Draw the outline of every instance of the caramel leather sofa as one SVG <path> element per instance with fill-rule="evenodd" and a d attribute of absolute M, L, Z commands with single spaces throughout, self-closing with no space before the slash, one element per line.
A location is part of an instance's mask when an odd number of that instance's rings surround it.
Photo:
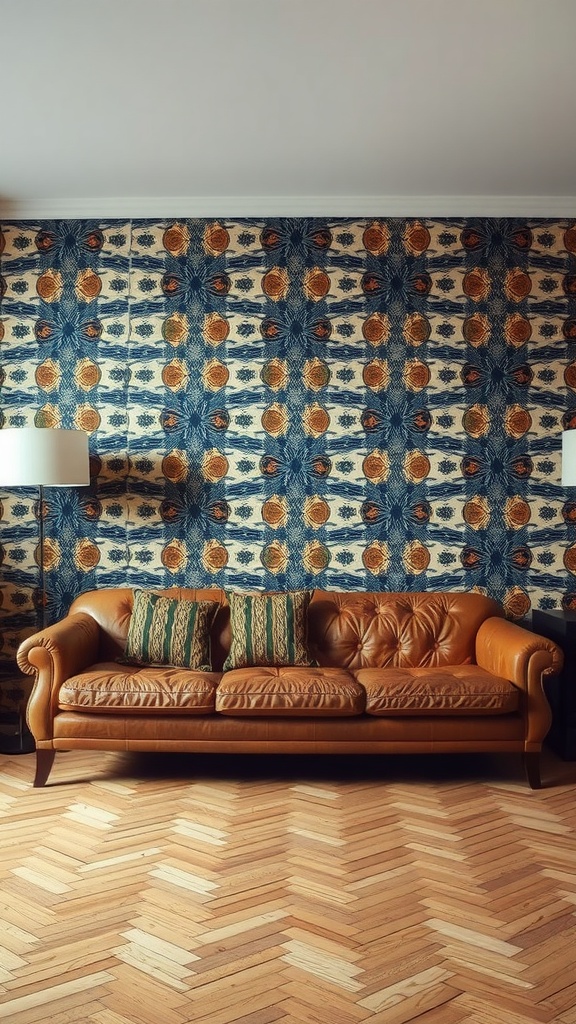
<path fill-rule="evenodd" d="M 132 589 L 105 589 L 84 593 L 74 601 L 67 617 L 23 641 L 17 654 L 20 669 L 36 676 L 28 708 L 28 723 L 37 745 L 36 787 L 45 785 L 57 751 L 84 749 L 111 751 L 343 754 L 514 752 L 522 753 L 530 786 L 540 787 L 539 754 L 551 720 L 542 680 L 562 667 L 562 653 L 556 645 L 507 620 L 497 602 L 475 592 L 384 593 L 315 591 L 308 612 L 309 643 L 319 668 L 245 668 L 221 672 L 230 640 L 229 611 L 223 590 L 171 589 L 155 592 L 193 600 L 216 600 L 221 604 L 211 630 L 212 672 L 198 672 L 180 668 L 130 666 L 117 661 L 122 655 L 132 609 Z"/>

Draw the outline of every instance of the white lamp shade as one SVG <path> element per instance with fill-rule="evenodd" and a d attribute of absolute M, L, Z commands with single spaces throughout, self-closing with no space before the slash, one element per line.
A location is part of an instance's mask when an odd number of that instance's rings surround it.
<path fill-rule="evenodd" d="M 47 487 L 89 485 L 89 469 L 88 436 L 83 430 L 27 427 L 17 428 L 5 428 L 0 430 L 0 487 L 42 486 Z"/>
<path fill-rule="evenodd" d="M 561 482 L 563 486 L 576 486 L 576 429 L 567 430 L 562 433 L 562 469 Z"/>

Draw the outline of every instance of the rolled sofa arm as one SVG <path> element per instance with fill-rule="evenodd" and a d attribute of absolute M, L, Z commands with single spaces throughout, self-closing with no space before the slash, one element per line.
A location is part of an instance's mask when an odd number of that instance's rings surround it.
<path fill-rule="evenodd" d="M 557 674 L 563 666 L 563 654 L 560 648 L 552 641 L 532 633 L 528 630 L 503 618 L 491 617 L 483 622 L 476 636 L 476 659 L 479 666 L 496 675 L 508 679 L 521 688 L 526 689 L 529 676 L 528 669 L 531 658 L 537 652 L 544 652 L 545 656 L 541 662 L 544 674 L 549 675 Z"/>
<path fill-rule="evenodd" d="M 476 659 L 478 665 L 493 674 L 509 680 L 526 693 L 525 709 L 526 721 L 526 751 L 538 750 L 551 724 L 551 711 L 543 687 L 544 677 L 556 675 L 562 669 L 564 658 L 562 650 L 551 640 L 534 634 L 522 627 L 503 618 L 491 617 L 480 626 L 476 639 Z"/>
<path fill-rule="evenodd" d="M 30 729 L 37 741 L 51 740 L 53 734 L 52 721 L 57 712 L 59 689 L 65 680 L 97 661 L 99 645 L 100 627 L 94 618 L 85 613 L 75 613 L 25 639 L 18 648 L 17 663 L 23 673 L 36 676 L 27 708 L 27 716 Z"/>

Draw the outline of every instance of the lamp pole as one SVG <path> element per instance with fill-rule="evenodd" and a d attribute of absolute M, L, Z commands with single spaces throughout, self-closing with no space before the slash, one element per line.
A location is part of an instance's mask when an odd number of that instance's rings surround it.
<path fill-rule="evenodd" d="M 45 580 L 44 545 L 45 526 L 44 523 L 44 485 L 39 483 L 39 574 L 41 613 L 40 621 L 41 629 L 45 629 L 46 623 L 47 607 Z"/>

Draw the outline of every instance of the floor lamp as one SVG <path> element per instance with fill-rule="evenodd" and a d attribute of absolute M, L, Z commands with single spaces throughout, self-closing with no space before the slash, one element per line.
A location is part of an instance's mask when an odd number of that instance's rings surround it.
<path fill-rule="evenodd" d="M 43 629 L 46 624 L 46 601 L 44 555 L 44 487 L 86 486 L 90 483 L 89 468 L 88 435 L 83 430 L 27 427 L 17 428 L 5 428 L 0 430 L 0 486 L 5 488 L 28 487 L 37 487 L 39 491 L 39 557 L 41 608 L 41 625 Z"/>
<path fill-rule="evenodd" d="M 576 486 L 576 429 L 562 431 L 561 486 Z"/>

